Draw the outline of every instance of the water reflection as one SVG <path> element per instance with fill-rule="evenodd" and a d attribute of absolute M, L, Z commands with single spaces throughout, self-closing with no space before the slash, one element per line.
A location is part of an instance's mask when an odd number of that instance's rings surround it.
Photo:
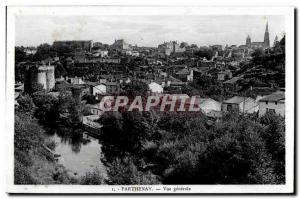
<path fill-rule="evenodd" d="M 56 142 L 55 153 L 60 154 L 61 156 L 58 161 L 61 165 L 62 164 L 69 170 L 76 175 L 82 175 L 89 171 L 91 171 L 97 168 L 105 174 L 105 168 L 100 159 L 102 155 L 101 146 L 99 140 L 92 137 L 83 132 L 81 129 L 77 130 L 62 126 L 57 127 L 59 128 L 51 129 L 48 133 L 52 140 Z"/>
<path fill-rule="evenodd" d="M 56 135 L 60 138 L 60 141 L 59 142 L 70 146 L 73 152 L 78 153 L 80 152 L 82 144 L 83 145 L 85 145 L 89 143 L 90 142 L 90 138 L 87 136 L 85 136 L 85 135 L 81 129 L 73 129 L 68 127 L 62 126 L 64 125 L 60 125 L 55 128 L 50 129 L 48 132 L 48 134 L 53 136 Z"/>

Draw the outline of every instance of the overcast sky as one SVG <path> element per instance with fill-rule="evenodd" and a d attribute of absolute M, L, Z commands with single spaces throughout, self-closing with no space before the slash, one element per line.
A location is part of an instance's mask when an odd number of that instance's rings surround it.
<path fill-rule="evenodd" d="M 284 33 L 284 16 L 252 16 L 248 15 L 238 16 L 204 16 L 198 15 L 188 16 L 177 16 L 16 16 L 16 45 L 31 46 L 36 46 L 42 43 L 47 43 L 52 44 L 54 40 L 89 40 L 98 41 L 103 43 L 112 44 L 114 40 L 122 38 L 130 44 L 141 46 L 156 46 L 164 41 L 177 40 L 179 43 L 184 41 L 190 44 L 194 43 L 200 46 L 218 44 L 227 45 L 240 45 L 245 43 L 246 36 L 249 34 L 253 41 L 263 41 L 264 33 L 267 20 L 269 24 L 270 42 L 272 45 L 276 34 L 280 39 Z"/>

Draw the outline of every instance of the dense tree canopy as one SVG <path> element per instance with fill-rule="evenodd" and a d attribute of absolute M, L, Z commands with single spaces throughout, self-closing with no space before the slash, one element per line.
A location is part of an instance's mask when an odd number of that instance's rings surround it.
<path fill-rule="evenodd" d="M 203 115 L 195 115 L 178 113 L 168 114 L 158 114 L 153 112 L 148 114 L 124 112 L 126 113 L 111 113 L 102 118 L 101 123 L 104 125 L 102 131 L 103 150 L 107 157 L 106 162 L 113 169 L 109 174 L 113 184 L 121 183 L 130 184 L 136 181 L 127 181 L 140 172 L 154 180 L 148 183 L 179 184 L 278 184 L 285 182 L 284 159 L 284 124 L 280 122 L 280 117 L 273 115 L 269 115 L 259 120 L 254 116 L 244 116 L 237 113 L 232 113 L 224 116 L 223 119 L 211 125 L 208 119 Z M 116 167 L 123 170 L 127 169 L 126 173 L 115 172 Z"/>

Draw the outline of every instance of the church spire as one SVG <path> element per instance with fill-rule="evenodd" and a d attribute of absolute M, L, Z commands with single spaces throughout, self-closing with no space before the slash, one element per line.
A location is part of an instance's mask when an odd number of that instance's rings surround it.
<path fill-rule="evenodd" d="M 249 49 L 251 46 L 251 39 L 249 35 L 249 33 L 246 39 L 246 45 Z"/>
<path fill-rule="evenodd" d="M 264 46 L 265 48 L 269 48 L 270 47 L 269 32 L 268 27 L 268 23 L 267 21 L 266 28 L 264 36 Z"/>

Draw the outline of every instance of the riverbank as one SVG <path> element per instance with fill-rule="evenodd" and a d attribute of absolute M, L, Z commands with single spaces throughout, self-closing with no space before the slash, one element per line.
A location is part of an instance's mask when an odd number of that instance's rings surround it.
<path fill-rule="evenodd" d="M 49 135 L 41 125 L 37 121 L 37 120 L 28 114 L 16 111 L 15 120 L 15 159 L 14 180 L 15 184 L 42 184 L 46 185 L 55 184 L 105 184 L 106 174 L 104 167 L 100 162 L 101 148 L 98 140 L 89 136 L 85 135 L 85 138 L 75 142 L 75 140 L 68 136 Z M 56 154 L 60 155 L 57 161 L 52 153 L 45 149 L 45 145 Z M 101 169 L 97 168 L 98 165 L 103 167 Z"/>
<path fill-rule="evenodd" d="M 15 170 L 14 180 L 15 184 L 78 184 L 80 180 L 69 175 L 64 167 L 56 162 L 53 156 L 49 151 L 45 150 L 44 146 L 51 145 L 51 140 L 47 136 L 43 128 L 38 124 L 37 120 L 30 115 L 16 111 L 15 118 L 15 153 L 14 172 Z"/>
<path fill-rule="evenodd" d="M 85 134 L 81 128 L 79 117 L 81 113 L 73 104 L 71 99 L 66 100 L 67 96 L 60 96 L 58 99 L 44 92 L 39 92 L 32 95 L 21 95 L 18 101 L 18 105 L 15 110 L 15 134 L 14 138 L 15 154 L 14 180 L 15 184 L 104 184 L 105 179 L 103 170 L 96 169 L 101 165 L 100 159 L 101 153 L 101 146 L 98 140 L 90 138 L 84 138 Z M 66 118 L 67 121 L 61 120 L 59 116 L 68 109 L 70 117 Z M 68 166 L 78 166 L 80 171 L 71 171 L 74 170 Z M 56 160 L 53 154 L 60 154 L 60 159 Z M 52 151 L 46 150 L 45 146 Z M 53 139 L 55 135 L 57 140 Z"/>

